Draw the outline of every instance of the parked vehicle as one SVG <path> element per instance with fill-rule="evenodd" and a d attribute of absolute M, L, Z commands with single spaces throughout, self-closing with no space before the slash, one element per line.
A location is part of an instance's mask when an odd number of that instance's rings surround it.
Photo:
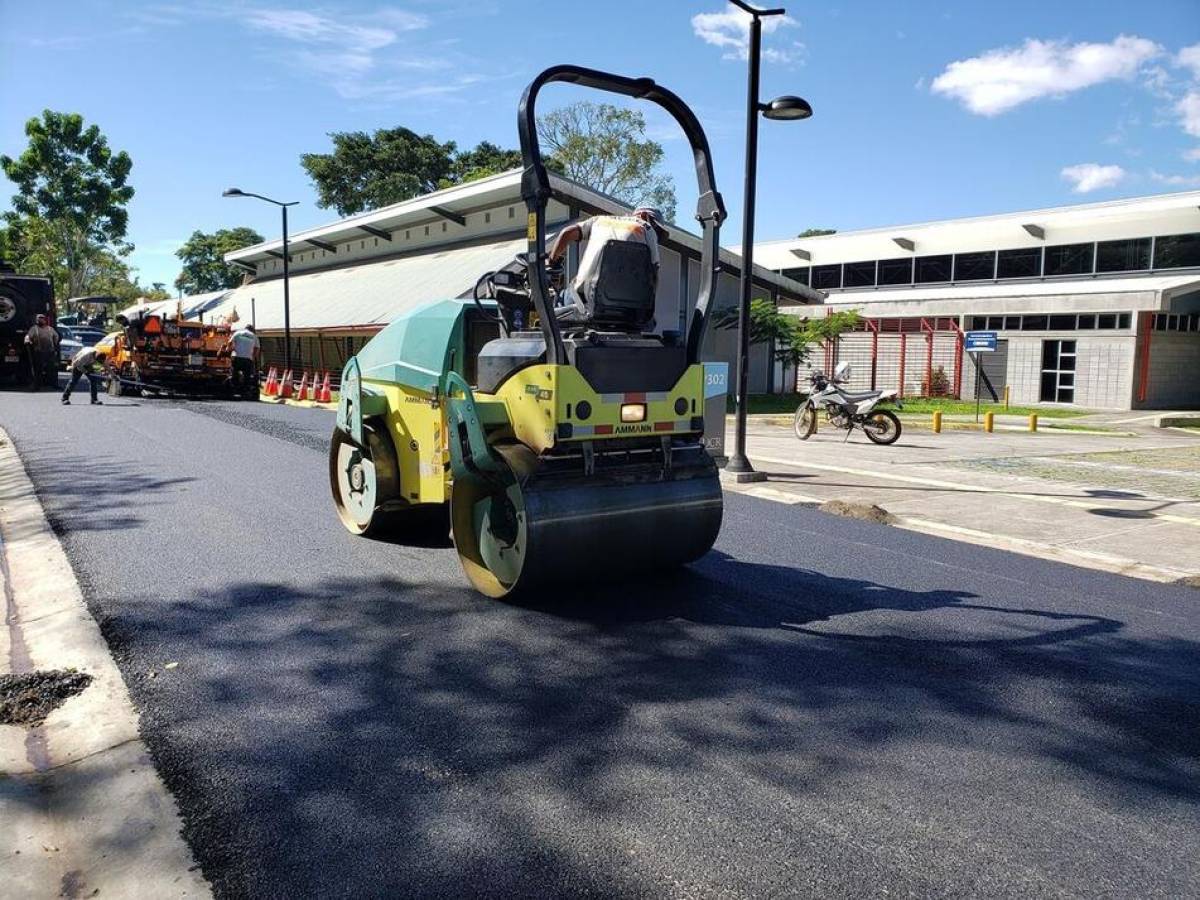
<path fill-rule="evenodd" d="M 55 307 L 52 281 L 45 276 L 20 275 L 0 260 L 0 383 L 28 384 L 32 376 L 32 365 L 24 343 L 25 336 L 39 314 L 46 314 L 51 325 L 55 324 Z M 47 381 L 47 387 L 55 382 Z"/>
<path fill-rule="evenodd" d="M 897 441 L 902 431 L 900 420 L 890 409 L 880 408 L 878 404 L 895 399 L 898 391 L 871 391 L 856 393 L 847 391 L 841 386 L 849 380 L 851 370 L 848 363 L 843 362 L 836 369 L 832 378 L 815 369 L 809 376 L 811 387 L 809 395 L 796 411 L 794 421 L 795 433 L 800 440 L 806 440 L 817 431 L 818 412 L 823 409 L 828 423 L 847 432 L 846 439 L 857 425 L 873 443 L 888 445 Z"/>
<path fill-rule="evenodd" d="M 77 338 L 75 329 L 60 323 L 56 328 L 60 338 L 59 349 L 59 364 L 61 369 L 67 370 L 75 354 L 87 344 Z"/>

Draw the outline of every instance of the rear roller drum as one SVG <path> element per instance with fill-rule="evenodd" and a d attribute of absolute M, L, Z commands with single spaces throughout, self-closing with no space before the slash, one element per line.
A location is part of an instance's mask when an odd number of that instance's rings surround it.
<path fill-rule="evenodd" d="M 623 476 L 618 471 L 597 476 L 547 471 L 526 447 L 517 445 L 495 448 L 503 463 L 486 476 L 473 475 L 456 479 L 451 492 L 452 534 L 465 574 L 476 589 L 489 597 L 502 597 L 540 584 L 589 585 L 602 578 L 673 567 L 695 560 L 708 551 L 716 539 L 722 516 L 722 496 L 716 470 L 709 456 L 700 449 L 689 459 L 680 453 L 670 477 L 658 480 Z"/>
<path fill-rule="evenodd" d="M 332 495 L 340 521 L 352 533 L 362 535 L 378 535 L 390 529 L 395 523 L 395 514 L 384 506 L 399 497 L 398 466 L 395 453 L 387 434 L 364 424 L 363 429 L 364 446 L 357 445 L 346 432 L 336 428 L 332 436 L 329 454 L 329 472 Z"/>

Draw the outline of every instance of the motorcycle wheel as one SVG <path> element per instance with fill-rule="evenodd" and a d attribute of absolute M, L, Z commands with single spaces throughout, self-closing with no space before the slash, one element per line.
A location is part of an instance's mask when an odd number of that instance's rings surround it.
<path fill-rule="evenodd" d="M 900 436 L 902 430 L 900 421 L 896 415 L 888 409 L 871 411 L 861 426 L 868 439 L 877 444 L 888 445 L 895 443 Z"/>
<path fill-rule="evenodd" d="M 794 418 L 794 431 L 799 440 L 807 440 L 817 430 L 817 416 L 816 411 L 811 405 L 805 404 L 798 409 Z"/>

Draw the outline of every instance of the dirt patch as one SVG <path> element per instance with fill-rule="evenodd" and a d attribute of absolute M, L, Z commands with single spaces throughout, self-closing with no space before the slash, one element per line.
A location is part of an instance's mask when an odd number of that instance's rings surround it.
<path fill-rule="evenodd" d="M 92 681 L 92 675 L 66 670 L 51 670 L 21 674 L 0 675 L 0 723 L 34 727 L 41 724 L 50 713 L 71 697 L 81 693 Z"/>
<path fill-rule="evenodd" d="M 1175 584 L 1200 590 L 1200 575 L 1194 575 L 1190 576 L 1185 576 L 1176 580 Z"/>
<path fill-rule="evenodd" d="M 840 516 L 881 524 L 890 524 L 895 520 L 892 515 L 877 505 L 833 500 L 824 503 L 820 507 L 821 511 Z"/>

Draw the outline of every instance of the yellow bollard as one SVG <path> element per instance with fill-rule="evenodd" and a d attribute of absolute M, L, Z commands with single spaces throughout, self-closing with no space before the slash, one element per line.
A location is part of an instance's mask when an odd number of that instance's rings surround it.
<path fill-rule="evenodd" d="M 1030 432 L 1037 432 L 1038 428 L 1038 415 L 1035 413 L 1028 416 L 1028 428 Z"/>
<path fill-rule="evenodd" d="M 935 410 L 932 414 L 932 429 L 934 433 L 940 433 L 942 429 L 942 412 L 939 410 Z"/>
<path fill-rule="evenodd" d="M 984 430 L 988 433 L 992 433 L 994 429 L 994 412 L 986 412 L 984 416 Z"/>
<path fill-rule="evenodd" d="M 1011 389 L 1009 385 L 1005 385 L 1004 390 L 1004 407 L 1006 411 L 1009 409 L 1010 401 L 1010 391 Z"/>

